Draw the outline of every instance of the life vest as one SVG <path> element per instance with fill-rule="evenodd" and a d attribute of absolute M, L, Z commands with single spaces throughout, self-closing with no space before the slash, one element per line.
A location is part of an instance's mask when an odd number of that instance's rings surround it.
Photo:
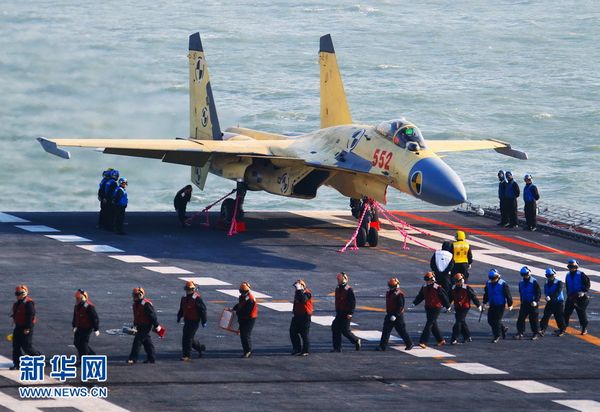
<path fill-rule="evenodd" d="M 200 299 L 202 297 L 196 292 L 189 296 L 185 296 L 181 298 L 181 305 L 183 309 L 183 316 L 185 320 L 197 321 L 200 320 L 200 316 L 198 312 L 197 303 L 197 299 Z"/>
<path fill-rule="evenodd" d="M 457 241 L 453 242 L 453 256 L 455 263 L 468 263 L 468 254 L 470 246 L 465 240 L 460 240 L 462 241 Z"/>
<path fill-rule="evenodd" d="M 552 282 L 548 280 L 546 284 L 544 286 L 544 292 L 546 296 L 551 296 L 557 289 L 560 283 L 560 281 L 556 279 L 555 278 Z M 555 300 L 560 302 L 565 300 L 565 294 L 564 290 L 561 290 L 560 294 L 553 300 Z"/>
<path fill-rule="evenodd" d="M 449 265 L 453 257 L 453 256 L 449 251 L 443 250 L 439 250 L 435 252 L 435 258 L 436 266 L 439 272 L 445 272 Z"/>
<path fill-rule="evenodd" d="M 460 309 L 469 309 L 471 305 L 470 302 L 470 298 L 466 284 L 462 286 L 455 285 L 452 288 L 453 299 L 455 308 Z"/>
<path fill-rule="evenodd" d="M 566 274 L 565 279 L 567 290 L 567 294 L 570 296 L 578 293 L 579 292 L 583 291 L 583 279 L 581 271 L 577 270 L 573 276 L 570 272 Z"/>
<path fill-rule="evenodd" d="M 519 282 L 519 291 L 522 302 L 526 302 L 530 303 L 534 301 L 535 295 L 535 288 L 536 280 L 532 277 L 530 277 L 529 281 L 525 281 L 524 279 Z"/>
<path fill-rule="evenodd" d="M 523 200 L 526 202 L 533 202 L 537 201 L 534 195 L 534 190 L 537 187 L 533 184 L 526 184 L 523 190 Z"/>
<path fill-rule="evenodd" d="M 312 315 L 314 310 L 313 305 L 312 298 L 312 294 L 305 303 L 301 301 L 294 298 L 293 307 L 293 311 L 294 315 Z M 311 294 L 310 289 L 305 289 L 303 293 Z"/>
<path fill-rule="evenodd" d="M 18 301 L 13 304 L 13 313 L 12 317 L 16 326 L 21 327 L 27 326 L 27 321 L 26 316 L 27 316 L 25 307 L 26 303 L 31 302 L 34 306 L 34 302 L 28 295 L 25 299 Z M 32 321 L 32 325 L 36 323 L 36 319 L 34 314 Z"/>
<path fill-rule="evenodd" d="M 348 296 L 349 292 L 352 288 L 346 284 L 344 287 L 337 287 L 335 290 L 335 308 L 337 312 L 341 312 L 348 313 L 352 312 L 355 309 L 351 307 Z"/>
<path fill-rule="evenodd" d="M 82 329 L 89 329 L 93 328 L 93 324 L 88 312 L 88 307 L 93 307 L 92 303 L 88 301 L 76 304 L 74 308 L 75 316 L 75 327 Z"/>
<path fill-rule="evenodd" d="M 506 298 L 504 294 L 504 287 L 505 281 L 501 278 L 498 282 L 494 283 L 490 281 L 487 281 L 487 286 L 488 298 L 490 306 L 504 306 L 506 303 Z"/>
<path fill-rule="evenodd" d="M 110 178 L 105 182 L 104 187 L 104 196 L 107 200 L 111 201 L 113 198 L 115 191 L 115 190 L 118 186 L 118 184 L 115 179 Z"/>
<path fill-rule="evenodd" d="M 238 304 L 239 310 L 243 310 L 243 309 L 248 303 L 249 302 L 254 302 L 254 306 L 249 315 L 248 318 L 254 319 L 257 318 L 258 310 L 258 306 L 254 297 L 250 291 L 247 296 L 240 296 L 238 300 Z"/>
<path fill-rule="evenodd" d="M 128 205 L 128 201 L 127 192 L 124 188 L 119 186 L 115 191 L 113 197 L 113 199 L 115 199 L 118 192 L 120 191 L 122 192 L 122 196 L 121 196 L 116 204 L 118 206 L 125 207 Z"/>
<path fill-rule="evenodd" d="M 425 299 L 425 308 L 434 308 L 438 309 L 442 307 L 442 302 L 439 297 L 438 290 L 439 292 L 440 285 L 436 283 L 432 284 L 434 285 L 429 285 L 423 286 L 423 290 Z"/>
<path fill-rule="evenodd" d="M 399 301 L 398 297 L 400 296 L 404 297 L 404 293 L 398 288 L 394 288 L 396 289 L 386 291 L 386 312 L 389 314 L 404 313 L 404 307 L 400 307 Z"/>
<path fill-rule="evenodd" d="M 147 304 L 152 305 L 152 302 L 148 299 L 144 298 L 139 302 L 133 302 L 134 325 L 138 326 L 139 325 L 151 325 L 152 321 L 150 317 L 145 313 L 145 305 Z"/>

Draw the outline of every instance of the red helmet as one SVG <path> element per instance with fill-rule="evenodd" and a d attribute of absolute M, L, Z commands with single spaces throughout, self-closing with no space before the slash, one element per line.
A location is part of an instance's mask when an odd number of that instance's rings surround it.
<path fill-rule="evenodd" d="M 427 272 L 424 276 L 424 280 L 427 281 L 435 281 L 435 277 L 433 273 L 431 272 Z"/>
<path fill-rule="evenodd" d="M 454 278 L 454 280 L 458 282 L 459 281 L 464 279 L 463 275 L 461 273 L 457 273 L 453 276 Z"/>
<path fill-rule="evenodd" d="M 399 279 L 394 277 L 395 278 L 390 278 L 388 281 L 388 286 L 391 287 L 398 287 L 400 283 Z"/>
<path fill-rule="evenodd" d="M 345 272 L 341 272 L 336 275 L 337 282 L 340 284 L 347 283 L 349 279 L 347 274 Z"/>

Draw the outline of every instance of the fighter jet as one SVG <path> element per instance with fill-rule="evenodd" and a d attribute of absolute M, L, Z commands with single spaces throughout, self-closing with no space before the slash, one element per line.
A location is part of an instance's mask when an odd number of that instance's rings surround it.
<path fill-rule="evenodd" d="M 526 160 L 526 153 L 511 148 L 510 144 L 497 140 L 425 140 L 419 128 L 404 117 L 383 121 L 376 126 L 354 122 L 350 112 L 330 34 L 321 37 L 319 54 L 320 72 L 320 129 L 309 133 L 290 136 L 237 127 L 221 130 L 209 76 L 207 62 L 199 33 L 189 36 L 190 136 L 186 138 L 164 139 L 55 139 L 37 138 L 45 151 L 69 159 L 71 154 L 59 147 L 83 147 L 99 149 L 108 154 L 152 158 L 164 162 L 191 166 L 191 181 L 203 191 L 208 172 L 237 182 L 237 201 L 223 202 L 221 213 L 231 218 L 242 204 L 246 190 L 257 191 L 262 190 L 275 195 L 307 199 L 314 199 L 319 188 L 325 185 L 352 199 L 371 198 L 385 205 L 387 189 L 391 187 L 429 203 L 442 206 L 458 205 L 466 201 L 467 197 L 461 178 L 437 155 L 441 153 L 471 150 L 492 149 L 502 154 Z"/>

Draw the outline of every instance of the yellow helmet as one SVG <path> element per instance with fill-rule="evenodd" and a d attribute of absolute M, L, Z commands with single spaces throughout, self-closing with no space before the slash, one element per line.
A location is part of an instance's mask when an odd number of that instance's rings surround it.
<path fill-rule="evenodd" d="M 462 231 L 458 230 L 455 236 L 457 241 L 461 241 L 466 239 L 466 235 L 464 231 Z"/>

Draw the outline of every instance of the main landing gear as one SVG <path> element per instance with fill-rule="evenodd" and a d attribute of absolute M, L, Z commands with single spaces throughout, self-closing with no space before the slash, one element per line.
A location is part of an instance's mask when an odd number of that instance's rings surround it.
<path fill-rule="evenodd" d="M 247 183 L 243 182 L 237 182 L 236 195 L 235 199 L 231 198 L 227 198 L 222 202 L 220 212 L 220 221 L 224 227 L 231 227 L 230 231 L 235 232 L 243 231 L 242 226 L 246 227 L 243 222 L 244 215 L 243 204 L 247 188 Z"/>
<path fill-rule="evenodd" d="M 378 245 L 379 235 L 378 231 L 380 227 L 378 212 L 374 204 L 372 199 L 365 197 L 361 199 L 350 198 L 350 205 L 353 216 L 358 219 L 363 215 L 363 219 L 362 221 L 356 237 L 357 247 L 365 247 L 367 243 L 371 247 L 375 247 Z"/>

